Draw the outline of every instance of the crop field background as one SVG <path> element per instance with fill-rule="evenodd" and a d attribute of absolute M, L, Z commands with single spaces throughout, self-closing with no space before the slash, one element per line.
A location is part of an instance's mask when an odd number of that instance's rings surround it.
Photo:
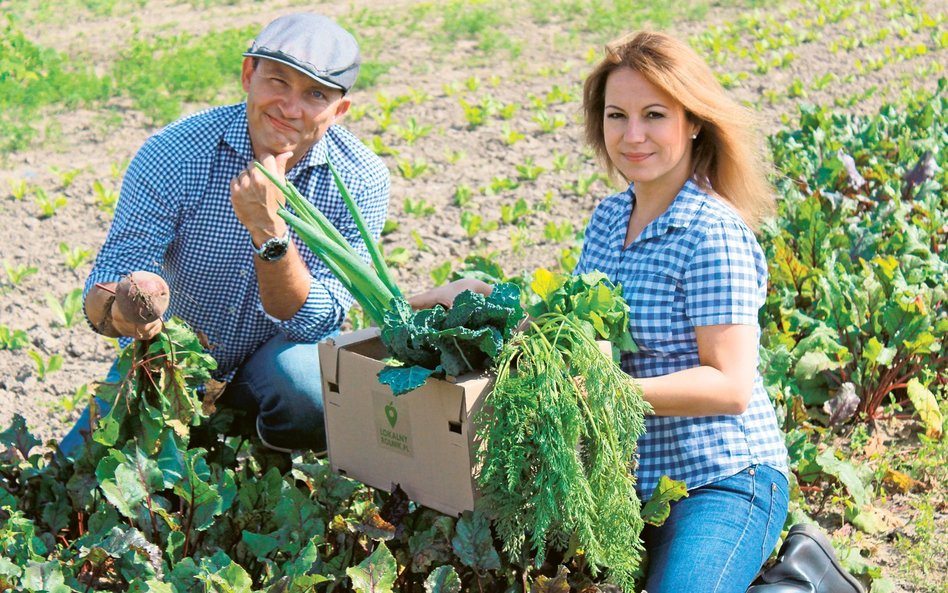
<path fill-rule="evenodd" d="M 18 414 L 42 441 L 64 435 L 117 354 L 117 342 L 93 335 L 81 312 L 81 287 L 108 227 L 127 163 L 148 135 L 182 115 L 243 98 L 239 83 L 240 54 L 264 24 L 288 11 L 315 10 L 337 19 L 359 38 L 365 63 L 344 124 L 386 161 L 392 175 L 392 199 L 381 245 L 401 287 L 415 293 L 465 272 L 499 279 L 528 276 L 539 267 L 569 272 L 575 263 L 585 223 L 598 201 L 615 190 L 581 140 L 580 86 L 606 41 L 637 28 L 665 29 L 685 39 L 709 61 L 723 85 L 756 112 L 773 152 L 780 213 L 760 237 L 771 263 L 772 297 L 761 314 L 771 395 L 788 436 L 795 476 L 794 513 L 817 520 L 832 536 L 847 566 L 875 591 L 948 593 L 948 390 L 946 286 L 948 282 L 948 4 L 943 0 L 738 0 L 665 2 L 548 0 L 298 2 L 294 1 L 0 0 L 0 216 L 3 222 L 0 279 L 0 431 Z M 860 400 L 856 414 L 840 421 L 823 404 L 848 389 Z M 354 312 L 350 327 L 365 322 Z"/>

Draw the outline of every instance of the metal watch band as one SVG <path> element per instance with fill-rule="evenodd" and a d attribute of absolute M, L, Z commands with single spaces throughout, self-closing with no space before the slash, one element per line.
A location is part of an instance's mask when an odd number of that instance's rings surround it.
<path fill-rule="evenodd" d="M 251 238 L 252 247 L 259 258 L 265 261 L 272 262 L 278 261 L 284 257 L 288 251 L 289 241 L 289 228 L 287 228 L 283 236 L 279 238 L 271 238 L 266 241 L 258 248 L 254 246 Z"/>

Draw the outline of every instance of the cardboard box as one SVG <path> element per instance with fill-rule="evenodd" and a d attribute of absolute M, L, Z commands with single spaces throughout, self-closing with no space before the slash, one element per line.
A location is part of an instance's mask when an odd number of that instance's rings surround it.
<path fill-rule="evenodd" d="M 396 484 L 415 502 L 452 516 L 473 508 L 476 492 L 472 471 L 475 458 L 475 428 L 472 421 L 492 383 L 490 374 L 470 375 L 444 380 L 429 379 L 423 387 L 395 398 L 389 386 L 378 383 L 377 373 L 385 365 L 381 362 L 387 355 L 376 327 L 328 338 L 319 345 L 329 459 L 332 469 L 375 488 L 390 492 Z"/>

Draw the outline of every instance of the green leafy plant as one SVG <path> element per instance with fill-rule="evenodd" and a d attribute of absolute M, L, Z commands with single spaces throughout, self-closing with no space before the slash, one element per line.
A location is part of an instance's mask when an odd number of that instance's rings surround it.
<path fill-rule="evenodd" d="M 67 205 L 68 200 L 63 194 L 58 194 L 50 196 L 41 188 L 37 186 L 34 190 L 34 201 L 39 208 L 39 218 L 43 219 L 52 217 L 56 214 L 58 210 Z"/>
<path fill-rule="evenodd" d="M 409 118 L 405 126 L 395 126 L 393 129 L 394 133 L 404 140 L 409 145 L 414 144 L 417 140 L 430 134 L 432 129 L 431 125 L 420 125 L 414 117 Z"/>
<path fill-rule="evenodd" d="M 82 318 L 82 312 L 83 304 L 81 287 L 68 292 L 61 303 L 54 295 L 47 293 L 46 300 L 47 304 L 54 315 L 56 323 L 63 327 L 72 327 L 75 322 Z"/>
<path fill-rule="evenodd" d="M 464 86 L 467 90 L 472 92 L 478 90 L 481 85 L 481 81 L 477 76 L 473 75 L 466 78 L 463 82 Z"/>
<path fill-rule="evenodd" d="M 519 183 L 514 179 L 507 177 L 503 177 L 493 176 L 487 190 L 487 192 L 491 194 L 498 194 L 507 191 L 513 190 L 519 188 Z"/>
<path fill-rule="evenodd" d="M 107 188 L 100 180 L 93 181 L 93 192 L 94 200 L 97 206 L 102 212 L 113 213 L 115 209 L 119 196 L 115 190 Z"/>
<path fill-rule="evenodd" d="M 495 286 L 489 297 L 470 291 L 464 291 L 456 297 L 449 311 L 440 306 L 415 312 L 403 301 L 387 314 L 382 327 L 381 338 L 389 353 L 400 363 L 396 366 L 390 364 L 379 373 L 379 382 L 390 386 L 396 397 L 422 386 L 430 376 L 457 376 L 483 368 L 499 353 L 505 340 L 509 339 L 523 315 L 518 287 L 510 283 Z"/>
<path fill-rule="evenodd" d="M 516 165 L 516 169 L 520 178 L 526 181 L 535 181 L 546 169 L 541 166 L 535 165 L 534 160 L 528 157 L 522 164 Z"/>
<path fill-rule="evenodd" d="M 56 167 L 51 167 L 52 172 L 57 175 L 60 183 L 60 187 L 64 190 L 68 189 L 72 184 L 76 177 L 83 172 L 83 168 L 78 168 L 62 170 Z"/>
<path fill-rule="evenodd" d="M 45 381 L 49 374 L 57 371 L 61 369 L 64 361 L 63 357 L 59 354 L 51 354 L 48 358 L 44 358 L 41 354 L 31 349 L 27 354 L 34 362 L 37 379 L 42 382 Z"/>
<path fill-rule="evenodd" d="M 569 155 L 562 153 L 558 153 L 554 152 L 552 161 L 553 171 L 557 173 L 560 173 L 569 169 L 571 165 L 569 159 Z"/>
<path fill-rule="evenodd" d="M 396 164 L 399 172 L 405 179 L 409 180 L 416 179 L 429 170 L 429 164 L 422 159 L 416 159 L 413 161 L 406 159 L 396 159 Z"/>
<path fill-rule="evenodd" d="M 563 548 L 569 542 L 583 550 L 584 558 L 594 572 L 605 566 L 610 581 L 629 591 L 641 573 L 642 548 L 638 536 L 643 526 L 634 478 L 628 469 L 634 458 L 635 441 L 644 431 L 644 415 L 649 409 L 635 383 L 599 349 L 595 341 L 565 315 L 550 313 L 531 322 L 531 330 L 511 341 L 499 357 L 496 381 L 485 405 L 479 436 L 485 443 L 479 454 L 480 467 L 477 478 L 483 496 L 481 507 L 493 521 L 506 553 L 515 562 L 526 563 L 526 550 L 542 565 L 548 544 Z"/>
<path fill-rule="evenodd" d="M 567 221 L 563 221 L 558 224 L 550 220 L 544 227 L 544 238 L 549 241 L 560 243 L 572 239 L 575 235 L 575 230 L 571 222 Z"/>
<path fill-rule="evenodd" d="M 22 348 L 29 344 L 29 339 L 27 334 L 24 330 L 12 329 L 4 324 L 0 324 L 0 350 L 17 350 Z"/>
<path fill-rule="evenodd" d="M 505 145 L 510 146 L 523 139 L 526 138 L 526 135 L 513 129 L 508 123 L 501 126 L 501 138 Z"/>
<path fill-rule="evenodd" d="M 585 196 L 589 194 L 593 185 L 603 177 L 598 173 L 594 172 L 586 176 L 582 176 L 572 182 L 567 184 L 564 188 L 565 190 L 576 194 L 580 196 Z"/>
<path fill-rule="evenodd" d="M 944 314 L 948 268 L 944 260 L 944 235 L 936 230 L 944 206 L 943 177 L 935 176 L 927 152 L 940 142 L 937 130 L 945 123 L 948 100 L 941 96 L 899 109 L 884 107 L 876 117 L 839 116 L 817 107 L 801 111 L 801 129 L 772 138 L 775 160 L 786 176 L 778 183 L 787 198 L 781 202 L 783 226 L 767 229 L 773 287 L 767 304 L 765 340 L 774 350 L 785 349 L 781 364 L 772 367 L 767 381 L 809 405 L 820 405 L 844 384 L 852 384 L 863 417 L 874 418 L 884 413 L 884 406 L 908 404 L 907 385 L 914 379 L 923 387 L 944 381 L 945 357 L 940 353 L 948 330 L 948 317 Z"/>
<path fill-rule="evenodd" d="M 440 286 L 444 284 L 452 274 L 453 266 L 452 262 L 446 260 L 431 270 L 430 275 L 435 286 Z"/>
<path fill-rule="evenodd" d="M 37 273 L 39 268 L 25 264 L 12 265 L 4 259 L 3 266 L 9 283 L 13 286 L 17 286 L 22 283 L 25 279 Z"/>
<path fill-rule="evenodd" d="M 471 211 L 466 210 L 461 213 L 460 221 L 461 225 L 469 239 L 473 239 L 482 231 L 488 231 L 495 230 L 498 226 L 497 221 L 484 220 L 482 216 Z"/>
<path fill-rule="evenodd" d="M 468 102 L 462 98 L 458 100 L 464 114 L 464 117 L 470 128 L 475 128 L 483 125 L 486 121 L 488 114 L 483 106 L 478 104 Z"/>
<path fill-rule="evenodd" d="M 543 133 L 552 133 L 566 125 L 566 121 L 565 117 L 559 114 L 550 114 L 544 110 L 539 110 L 533 114 L 532 120 L 539 125 L 540 129 Z"/>
<path fill-rule="evenodd" d="M 473 197 L 473 190 L 469 185 L 461 184 L 455 189 L 454 196 L 454 204 L 459 207 L 462 208 L 470 204 Z"/>
<path fill-rule="evenodd" d="M 239 28 L 222 29 L 200 36 L 183 33 L 178 35 L 159 37 L 148 36 L 139 38 L 121 52 L 110 73 L 113 79 L 122 81 L 122 92 L 153 122 L 159 124 L 167 123 L 181 115 L 183 104 L 191 102 L 207 102 L 217 97 L 221 89 L 234 88 L 229 85 L 236 74 L 231 57 L 246 50 L 247 40 L 254 37 L 258 31 L 255 26 Z"/>
<path fill-rule="evenodd" d="M 412 199 L 411 197 L 406 197 L 403 202 L 403 212 L 412 216 L 423 218 L 430 216 L 435 213 L 436 209 L 433 205 L 423 198 Z"/>
<path fill-rule="evenodd" d="M 10 191 L 10 195 L 17 201 L 22 201 L 29 192 L 30 188 L 29 184 L 24 180 L 19 180 L 15 181 L 11 180 L 8 183 Z"/>
<path fill-rule="evenodd" d="M 399 150 L 388 145 L 386 145 L 380 136 L 372 136 L 368 143 L 369 148 L 376 154 L 380 156 L 390 155 L 393 156 L 397 156 L 400 152 Z"/>
<path fill-rule="evenodd" d="M 65 258 L 67 267 L 72 270 L 76 270 L 84 264 L 92 254 L 91 250 L 78 247 L 71 247 L 64 242 L 61 242 L 58 247 L 59 251 Z"/>
<path fill-rule="evenodd" d="M 533 212 L 526 200 L 522 196 L 512 204 L 501 205 L 501 220 L 506 224 L 516 224 L 520 223 Z"/>
<path fill-rule="evenodd" d="M 462 159 L 465 157 L 466 153 L 461 150 L 452 150 L 447 153 L 445 157 L 448 163 L 453 165 L 458 163 Z"/>

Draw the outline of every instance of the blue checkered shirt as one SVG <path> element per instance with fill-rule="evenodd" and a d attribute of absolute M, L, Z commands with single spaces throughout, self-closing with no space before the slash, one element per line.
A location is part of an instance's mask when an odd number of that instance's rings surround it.
<path fill-rule="evenodd" d="M 295 342 L 315 342 L 339 328 L 354 299 L 291 230 L 291 235 L 313 277 L 305 304 L 291 319 L 280 321 L 266 314 L 260 302 L 251 238 L 232 210 L 229 183 L 253 158 L 244 103 L 209 109 L 177 121 L 150 138 L 136 155 L 126 172 L 112 225 L 85 286 L 86 293 L 95 282 L 114 282 L 131 271 L 146 270 L 161 274 L 168 282 L 171 292 L 170 314 L 176 315 L 207 336 L 211 353 L 219 364 L 214 378 L 228 381 L 245 358 L 280 331 Z M 287 174 L 287 178 L 338 227 L 344 236 L 368 259 L 367 250 L 326 166 L 328 154 L 356 201 L 374 237 L 378 239 L 387 214 L 390 184 L 388 171 L 383 162 L 348 131 L 334 125 Z"/>
<path fill-rule="evenodd" d="M 627 191 L 606 198 L 595 211 L 586 230 L 582 253 L 575 274 L 599 270 L 621 285 L 630 309 L 630 331 L 641 351 L 621 357 L 622 368 L 634 378 L 660 376 L 700 365 L 694 327 L 724 324 L 754 325 L 759 331 L 758 312 L 766 297 L 767 268 L 765 258 L 754 236 L 738 214 L 722 201 L 710 196 L 689 180 L 663 214 L 650 223 L 627 249 L 623 245 L 635 198 L 632 185 Z M 689 490 L 728 477 L 754 464 L 764 464 L 787 473 L 787 453 L 772 405 L 758 373 L 750 402 L 744 414 L 701 417 L 646 417 L 646 432 L 639 441 L 638 491 L 643 498 L 650 496 L 661 475 L 684 481 Z"/>

